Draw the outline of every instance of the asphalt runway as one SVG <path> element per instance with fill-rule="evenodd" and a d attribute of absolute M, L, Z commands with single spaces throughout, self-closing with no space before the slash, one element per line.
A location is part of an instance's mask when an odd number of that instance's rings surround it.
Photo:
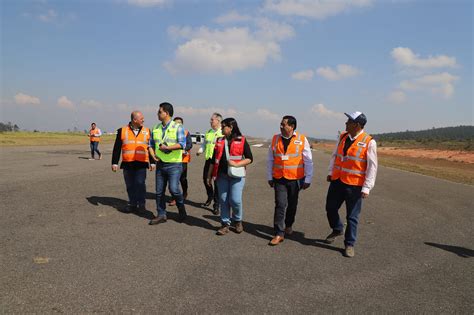
<path fill-rule="evenodd" d="M 1 148 L 0 183 L 1 209 L 0 242 L 0 313 L 90 313 L 94 312 L 141 313 L 384 313 L 473 313 L 474 301 L 473 187 L 397 170 L 380 167 L 375 188 L 363 205 L 354 259 L 342 257 L 343 241 L 339 238 L 332 246 L 321 242 L 330 231 L 324 209 L 328 185 L 325 181 L 329 155 L 314 151 L 315 177 L 311 187 L 300 195 L 294 235 L 275 248 L 267 245 L 272 236 L 274 196 L 266 181 L 266 148 L 252 148 L 255 160 L 249 168 L 244 194 L 244 233 L 216 236 L 215 231 L 219 226 L 219 218 L 198 205 L 206 199 L 201 178 L 203 158 L 193 155 L 189 173 L 190 187 L 187 208 L 189 219 L 181 225 L 172 219 L 177 217 L 177 207 L 171 207 L 168 223 L 148 226 L 148 217 L 155 213 L 154 190 L 154 173 L 147 173 L 147 213 L 139 216 L 118 211 L 126 203 L 126 192 L 121 172 L 114 173 L 110 170 L 111 146 L 102 144 L 103 161 L 89 161 L 88 146 L 27 147 Z"/>

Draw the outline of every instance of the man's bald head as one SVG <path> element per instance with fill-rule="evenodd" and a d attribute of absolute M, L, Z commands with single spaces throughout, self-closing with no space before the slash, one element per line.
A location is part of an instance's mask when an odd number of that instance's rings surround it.
<path fill-rule="evenodd" d="M 143 127 L 144 119 L 144 118 L 143 114 L 139 111 L 133 111 L 131 114 L 131 122 L 134 127 L 138 128 Z"/>

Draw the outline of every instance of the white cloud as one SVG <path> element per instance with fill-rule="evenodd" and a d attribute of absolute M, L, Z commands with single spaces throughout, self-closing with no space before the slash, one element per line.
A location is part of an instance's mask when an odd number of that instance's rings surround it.
<path fill-rule="evenodd" d="M 356 68 L 352 66 L 344 64 L 338 64 L 335 70 L 330 67 L 321 67 L 316 70 L 317 74 L 327 79 L 328 80 L 334 81 L 355 76 L 361 73 L 360 72 L 357 68 Z"/>
<path fill-rule="evenodd" d="M 325 118 L 336 119 L 344 119 L 347 117 L 342 113 L 341 113 L 330 110 L 320 103 L 321 104 L 316 104 L 311 107 L 310 111 L 321 117 Z"/>
<path fill-rule="evenodd" d="M 456 58 L 447 56 L 446 55 L 430 56 L 426 58 L 421 58 L 416 54 L 409 48 L 401 47 L 397 47 L 392 50 L 391 54 L 398 64 L 408 67 L 415 67 L 427 69 L 430 68 L 457 67 Z"/>
<path fill-rule="evenodd" d="M 70 101 L 66 96 L 62 96 L 58 99 L 57 104 L 58 106 L 65 109 L 74 109 L 74 105 L 72 101 Z"/>
<path fill-rule="evenodd" d="M 409 80 L 405 80 L 400 83 L 400 88 L 404 90 L 414 91 L 421 90 L 427 90 L 435 94 L 440 94 L 446 98 L 451 97 L 454 92 L 454 87 L 453 83 L 460 78 L 449 73 L 445 72 L 443 73 L 427 75 Z"/>
<path fill-rule="evenodd" d="M 92 108 L 96 109 L 104 107 L 103 106 L 103 104 L 95 100 L 82 100 L 80 104 L 81 107 Z"/>
<path fill-rule="evenodd" d="M 184 38 L 186 42 L 178 46 L 175 52 L 174 60 L 165 62 L 164 67 L 172 74 L 196 72 L 203 73 L 217 72 L 230 73 L 251 68 L 262 68 L 269 59 L 280 60 L 280 49 L 279 42 L 294 35 L 293 28 L 287 24 L 274 22 L 267 19 L 256 20 L 257 30 L 252 32 L 248 27 L 234 27 L 221 30 L 204 27 L 193 29 L 189 27 L 178 28 L 173 26 L 169 30 L 169 34 L 177 39 Z"/>
<path fill-rule="evenodd" d="M 242 15 L 237 12 L 237 11 L 234 10 L 226 14 L 220 16 L 215 19 L 215 22 L 221 24 L 226 24 L 244 22 L 251 20 L 251 17 L 247 15 Z"/>
<path fill-rule="evenodd" d="M 56 11 L 52 9 L 50 9 L 44 14 L 42 14 L 38 16 L 39 19 L 44 22 L 51 22 L 56 19 L 58 15 Z"/>
<path fill-rule="evenodd" d="M 15 103 L 19 105 L 38 105 L 40 104 L 40 100 L 38 97 L 32 96 L 20 92 L 16 94 L 14 98 L 15 99 Z"/>
<path fill-rule="evenodd" d="M 269 110 L 261 108 L 259 108 L 255 113 L 255 114 L 251 116 L 256 116 L 262 119 L 272 121 L 280 121 L 282 117 L 282 116 Z"/>
<path fill-rule="evenodd" d="M 310 69 L 309 70 L 305 70 L 294 73 L 291 75 L 292 79 L 299 80 L 310 80 L 312 79 L 314 75 L 314 71 Z"/>
<path fill-rule="evenodd" d="M 145 7 L 143 8 L 157 6 L 162 6 L 168 3 L 170 1 L 168 0 L 128 0 L 128 3 L 139 7 Z"/>
<path fill-rule="evenodd" d="M 323 19 L 330 16 L 333 16 L 348 10 L 352 7 L 363 7 L 368 6 L 374 1 L 370 0 L 266 0 L 264 7 L 265 10 L 272 11 L 282 15 L 289 16 L 293 15 L 318 19 Z"/>
<path fill-rule="evenodd" d="M 405 102 L 406 98 L 406 94 L 402 91 L 393 91 L 387 98 L 390 102 L 399 104 Z"/>

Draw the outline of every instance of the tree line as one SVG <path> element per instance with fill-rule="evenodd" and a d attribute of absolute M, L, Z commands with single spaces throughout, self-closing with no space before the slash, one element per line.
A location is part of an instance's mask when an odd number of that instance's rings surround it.
<path fill-rule="evenodd" d="M 17 132 L 21 129 L 20 128 L 17 124 L 13 124 L 10 122 L 5 123 L 1 122 L 0 123 L 0 132 Z"/>
<path fill-rule="evenodd" d="M 455 127 L 433 128 L 425 130 L 415 131 L 411 131 L 407 130 L 402 132 L 398 132 L 375 134 L 373 136 L 376 140 L 381 141 L 415 140 L 416 141 L 428 140 L 439 141 L 472 141 L 474 138 L 474 126 L 457 126 Z"/>

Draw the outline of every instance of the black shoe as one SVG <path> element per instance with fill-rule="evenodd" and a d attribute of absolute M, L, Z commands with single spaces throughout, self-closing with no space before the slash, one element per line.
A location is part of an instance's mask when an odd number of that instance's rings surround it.
<path fill-rule="evenodd" d="M 165 223 L 167 221 L 167 217 L 165 216 L 159 216 L 155 217 L 149 221 L 149 225 L 154 225 L 162 223 Z"/>
<path fill-rule="evenodd" d="M 210 206 L 212 201 L 213 201 L 213 200 L 212 196 L 210 199 L 209 197 L 205 203 L 203 203 L 203 206 L 208 207 Z"/>
<path fill-rule="evenodd" d="M 334 231 L 332 232 L 326 237 L 325 242 L 328 244 L 332 244 L 335 240 L 338 237 L 343 235 L 343 232 L 341 231 L 332 230 Z"/>
<path fill-rule="evenodd" d="M 187 217 L 187 215 L 184 205 L 180 206 L 178 206 L 179 215 L 178 216 L 178 221 L 180 222 L 184 222 Z"/>
<path fill-rule="evenodd" d="M 129 205 L 128 205 L 121 211 L 125 213 L 130 213 L 138 211 L 137 210 L 137 206 Z"/>
<path fill-rule="evenodd" d="M 217 205 L 214 203 L 212 212 L 214 215 L 218 215 L 219 213 L 219 205 Z"/>

